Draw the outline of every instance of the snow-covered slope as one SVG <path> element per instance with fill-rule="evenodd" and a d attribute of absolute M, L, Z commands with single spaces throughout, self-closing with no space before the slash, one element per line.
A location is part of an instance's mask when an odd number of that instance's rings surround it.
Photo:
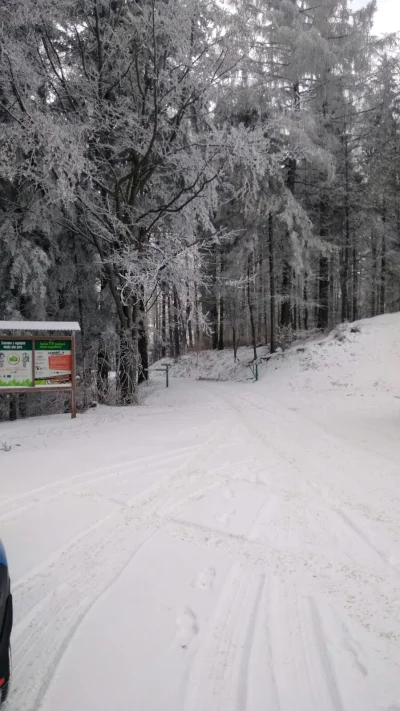
<path fill-rule="evenodd" d="M 198 379 L 214 381 L 231 381 L 244 382 L 254 379 L 248 365 L 254 359 L 253 348 L 243 346 L 238 349 L 237 358 L 237 362 L 234 361 L 233 350 L 227 349 L 222 351 L 210 350 L 195 352 L 184 355 L 175 361 L 168 358 L 163 359 L 151 367 L 154 369 L 165 363 L 169 363 L 171 376 L 177 378 L 183 378 Z M 267 356 L 268 352 L 267 348 L 263 347 L 258 349 L 258 356 Z"/>
<path fill-rule="evenodd" d="M 275 385 L 282 385 L 286 382 L 297 388 L 311 389 L 320 391 L 345 389 L 353 393 L 362 393 L 372 388 L 378 391 L 396 390 L 400 396 L 400 314 L 391 314 L 340 326 L 328 336 L 296 347 L 286 352 L 280 362 L 274 364 L 272 376 L 267 367 L 262 369 L 263 376 Z"/>
<path fill-rule="evenodd" d="M 278 356 L 262 366 L 260 382 L 213 382 L 176 378 L 180 368 L 197 377 L 185 358 L 174 369 L 169 390 L 158 372 L 147 389 L 144 408 L 100 408 L 71 421 L 66 415 L 0 425 L 0 534 L 8 550 L 15 602 L 12 693 L 6 711 L 266 711 L 398 711 L 400 707 L 400 415 L 399 384 L 400 316 L 396 315 L 369 320 Z M 213 354 L 206 370 L 218 378 L 217 357 L 223 365 L 229 354 Z"/>
<path fill-rule="evenodd" d="M 292 385 L 297 388 L 327 390 L 347 389 L 352 392 L 359 392 L 372 387 L 379 391 L 400 388 L 400 314 L 391 314 L 340 326 L 327 336 L 310 339 L 268 359 L 268 351 L 264 346 L 257 349 L 260 379 L 266 380 L 270 386 Z M 254 379 L 248 365 L 253 359 L 253 348 L 241 346 L 238 350 L 238 360 L 234 362 L 232 350 L 216 351 L 207 351 L 185 355 L 175 361 L 165 359 L 159 363 L 169 362 L 172 377 L 225 381 L 246 381 Z"/>

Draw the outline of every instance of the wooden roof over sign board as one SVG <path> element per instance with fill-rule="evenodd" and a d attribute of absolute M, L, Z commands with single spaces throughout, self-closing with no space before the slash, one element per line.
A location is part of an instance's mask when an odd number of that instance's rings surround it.
<path fill-rule="evenodd" d="M 81 330 L 78 322 L 35 321 L 0 321 L 0 332 L 5 331 L 25 331 L 32 332 L 36 331 L 44 332 L 48 331 L 71 332 L 77 332 Z"/>

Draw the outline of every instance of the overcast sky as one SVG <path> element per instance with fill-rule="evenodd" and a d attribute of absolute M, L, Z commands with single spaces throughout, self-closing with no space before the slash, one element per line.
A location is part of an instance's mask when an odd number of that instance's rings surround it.
<path fill-rule="evenodd" d="M 375 22 L 375 29 L 377 33 L 386 32 L 400 31 L 400 0 L 377 0 L 378 9 Z M 353 6 L 356 10 L 366 4 L 367 0 L 353 0 Z"/>

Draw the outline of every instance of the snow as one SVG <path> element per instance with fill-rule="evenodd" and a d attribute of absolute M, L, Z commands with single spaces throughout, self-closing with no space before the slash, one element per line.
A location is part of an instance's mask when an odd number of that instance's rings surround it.
<path fill-rule="evenodd" d="M 67 415 L 0 424 L 1 532 L 9 557 L 15 604 L 12 693 L 6 711 L 132 711 L 397 711 L 400 707 L 400 439 L 400 315 L 391 315 L 344 327 L 326 338 L 312 341 L 260 365 L 260 382 L 209 382 L 176 377 L 179 372 L 198 378 L 201 373 L 192 355 L 173 367 L 169 390 L 161 373 L 153 374 L 143 408 L 97 408 L 71 422 Z M 215 378 L 228 368 L 232 353 L 201 356 Z M 247 357 L 243 349 L 243 380 Z"/>
<path fill-rule="evenodd" d="M 197 379 L 214 381 L 248 381 L 254 379 L 248 365 L 254 360 L 254 353 L 252 348 L 244 346 L 238 349 L 237 358 L 234 362 L 233 351 L 229 349 L 225 351 L 200 351 L 185 355 L 175 361 L 168 358 L 164 358 L 152 367 L 154 370 L 167 362 L 170 366 L 170 373 L 172 377 Z M 268 350 L 264 347 L 258 350 L 258 356 L 268 356 Z"/>
<path fill-rule="evenodd" d="M 80 332 L 80 327 L 78 322 L 41 321 L 23 321 L 20 320 L 16 321 L 0 321 L 0 332 L 9 330 L 24 331 L 37 331 L 46 332 L 50 331 L 71 332 Z"/>

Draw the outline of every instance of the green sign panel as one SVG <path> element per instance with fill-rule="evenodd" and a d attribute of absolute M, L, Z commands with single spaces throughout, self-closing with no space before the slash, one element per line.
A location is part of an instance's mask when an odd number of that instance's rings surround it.
<path fill-rule="evenodd" d="M 63 340 L 59 341 L 45 340 L 38 340 L 35 344 L 35 351 L 41 350 L 58 352 L 61 351 L 66 351 L 71 352 L 71 343 L 69 340 L 65 341 Z"/>
<path fill-rule="evenodd" d="M 35 343 L 35 385 L 42 387 L 67 387 L 72 385 L 72 360 L 71 341 L 67 340 L 37 340 Z"/>
<path fill-rule="evenodd" d="M 0 388 L 33 387 L 32 344 L 32 340 L 24 340 L 2 339 L 0 342 Z"/>
<path fill-rule="evenodd" d="M 32 340 L 8 340 L 2 339 L 4 340 L 0 340 L 0 351 L 32 351 Z"/>

